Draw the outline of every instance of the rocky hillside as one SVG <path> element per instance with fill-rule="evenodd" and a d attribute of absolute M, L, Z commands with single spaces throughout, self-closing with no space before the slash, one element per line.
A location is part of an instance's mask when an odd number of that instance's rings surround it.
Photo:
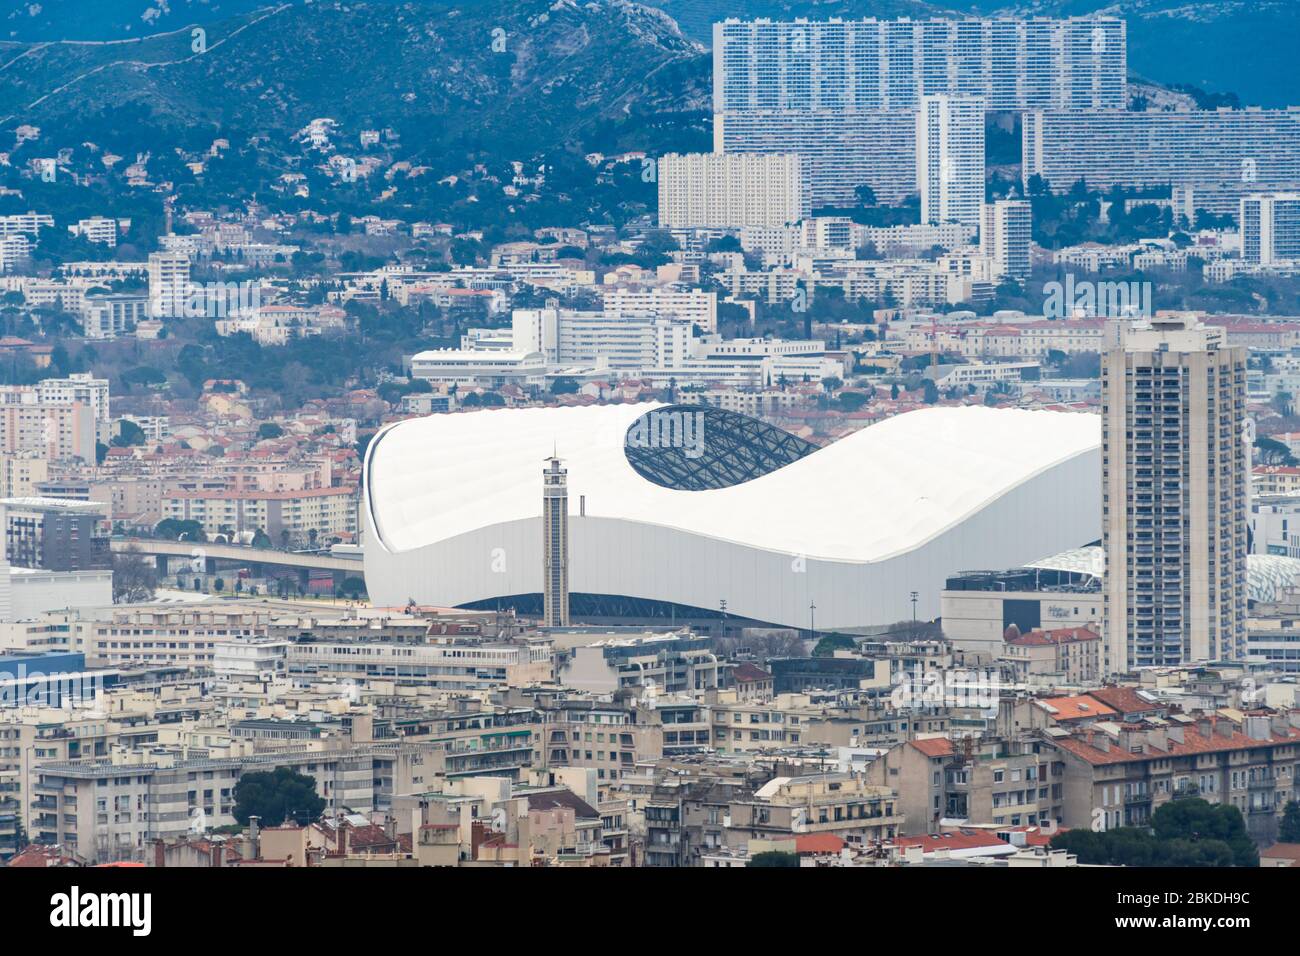
<path fill-rule="evenodd" d="M 347 126 L 390 127 L 417 135 L 453 139 L 463 136 L 509 145 L 582 143 L 604 125 L 630 123 L 653 127 L 708 109 L 709 57 L 663 13 L 622 0 L 486 0 L 474 3 L 317 2 L 266 7 L 221 20 L 198 19 L 203 35 L 189 29 L 127 42 L 0 43 L 0 127 L 23 122 L 71 128 L 87 113 L 128 108 L 148 111 L 160 127 L 204 127 L 265 132 L 298 130 L 315 117 L 330 117 Z M 242 0 L 211 0 L 211 10 L 248 5 Z M 169 0 L 174 15 L 185 5 Z"/>

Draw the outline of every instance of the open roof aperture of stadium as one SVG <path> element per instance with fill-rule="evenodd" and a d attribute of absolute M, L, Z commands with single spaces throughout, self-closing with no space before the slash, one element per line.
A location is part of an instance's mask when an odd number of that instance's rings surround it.
<path fill-rule="evenodd" d="M 554 450 L 568 470 L 571 589 L 575 620 L 583 607 L 626 608 L 633 616 L 679 608 L 793 627 L 808 627 L 813 603 L 817 629 L 845 629 L 891 623 L 912 615 L 911 591 L 918 592 L 917 615 L 934 618 L 946 577 L 971 567 L 1011 567 L 1100 538 L 1100 421 L 1093 415 L 970 407 L 925 409 L 890 418 L 822 448 L 754 419 L 706 406 L 624 405 L 511 409 L 410 419 L 385 427 L 368 446 L 365 465 L 365 574 L 369 593 L 376 603 L 529 608 L 539 604 L 542 576 L 542 467 Z"/>

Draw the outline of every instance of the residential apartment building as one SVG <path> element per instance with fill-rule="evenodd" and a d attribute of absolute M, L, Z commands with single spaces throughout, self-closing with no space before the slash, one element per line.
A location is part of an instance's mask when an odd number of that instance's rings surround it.
<path fill-rule="evenodd" d="M 185 254 L 172 252 L 156 252 L 149 255 L 147 270 L 151 317 L 160 318 L 185 315 L 190 298 L 190 260 Z"/>
<path fill-rule="evenodd" d="M 1154 810 L 1180 796 L 1197 796 L 1211 803 L 1231 805 L 1240 810 L 1252 837 L 1266 843 L 1276 839 L 1276 827 L 1286 803 L 1300 798 L 1297 764 L 1300 753 L 1300 714 L 1244 714 L 1237 720 L 1220 714 L 1201 716 L 1176 715 L 1162 723 L 1101 723 L 1077 732 L 1050 731 L 1044 738 L 1063 766 L 1062 825 L 1067 827 L 1104 828 L 1147 825 Z"/>
<path fill-rule="evenodd" d="M 913 109 L 820 110 L 766 108 L 716 111 L 714 117 L 714 151 L 719 153 L 797 155 L 807 159 L 807 192 L 812 206 L 836 205 L 851 206 L 857 202 L 857 186 L 869 185 L 879 202 L 895 204 L 916 192 L 916 123 Z"/>
<path fill-rule="evenodd" d="M 54 220 L 51 215 L 28 212 L 29 213 L 0 216 L 0 237 L 7 237 L 22 234 L 36 236 L 41 228 L 53 228 Z"/>
<path fill-rule="evenodd" d="M 119 293 L 121 294 L 89 295 L 84 298 L 83 325 L 85 336 L 91 339 L 112 339 L 133 333 L 138 325 L 149 318 L 149 297 L 143 294 Z"/>
<path fill-rule="evenodd" d="M 827 773 L 792 777 L 776 776 L 755 791 L 752 798 L 732 801 L 729 806 L 730 829 L 747 836 L 749 840 L 787 837 L 796 834 L 814 834 L 831 833 L 863 846 L 886 842 L 899 834 L 905 822 L 896 789 L 871 783 L 863 774 Z"/>
<path fill-rule="evenodd" d="M 741 753 L 771 751 L 809 743 L 811 727 L 825 714 L 823 708 L 813 706 L 806 695 L 788 695 L 766 700 L 737 701 L 735 692 L 723 692 L 723 699 L 709 708 L 712 731 L 712 746 L 718 753 Z"/>
<path fill-rule="evenodd" d="M 107 442 L 111 423 L 109 380 L 95 377 L 93 373 L 73 373 L 63 378 L 42 378 L 34 387 L 38 403 L 45 405 L 73 405 L 80 404 L 90 408 L 93 414 L 99 442 Z"/>
<path fill-rule="evenodd" d="M 60 571 L 81 571 L 107 568 L 111 566 L 104 507 L 98 503 L 70 501 L 40 497 L 0 499 L 0 523 L 3 527 L 6 559 L 14 567 Z"/>
<path fill-rule="evenodd" d="M 609 693 L 626 688 L 654 688 L 650 693 L 691 694 L 719 687 L 720 668 L 717 656 L 711 652 L 712 638 L 686 633 L 675 633 L 640 637 L 600 640 L 568 649 L 557 665 L 556 679 L 563 687 L 595 693 Z"/>
<path fill-rule="evenodd" d="M 1063 817 L 1064 776 L 1051 748 L 1036 740 L 1011 740 L 996 737 L 951 739 L 947 737 L 926 737 L 895 745 L 868 766 L 865 777 L 871 784 L 896 790 L 904 835 L 935 833 L 959 822 L 980 825 L 1031 826 L 1059 821 Z"/>
<path fill-rule="evenodd" d="M 117 220 L 105 217 L 93 217 L 79 220 L 76 224 L 69 225 L 68 230 L 72 235 L 85 237 L 88 241 L 114 248 L 117 244 L 118 224 Z"/>
<path fill-rule="evenodd" d="M 53 762 L 40 765 L 33 795 L 32 841 L 66 846 L 93 862 L 142 861 L 151 841 L 181 838 L 198 822 L 206 828 L 234 825 L 234 790 L 243 772 L 268 771 L 284 766 L 312 777 L 329 813 L 363 812 L 388 806 L 395 790 L 410 792 L 412 776 L 424 776 L 426 763 L 440 759 L 437 744 L 374 745 L 326 750 L 301 750 L 215 759 L 185 759 L 170 751 L 124 760 Z"/>
<path fill-rule="evenodd" d="M 0 236 L 0 273 L 15 271 L 19 265 L 29 258 L 31 253 L 31 243 L 25 235 Z"/>
<path fill-rule="evenodd" d="M 32 452 L 0 454 L 0 498 L 34 497 L 36 484 L 46 482 L 49 478 L 49 460 Z"/>
<path fill-rule="evenodd" d="M 1097 16 L 1062 19 L 1024 18 L 831 19 L 824 21 L 727 20 L 713 25 L 714 112 L 773 109 L 798 110 L 913 110 L 922 96 L 937 94 L 975 95 L 986 99 L 989 110 L 1127 108 L 1127 50 L 1125 21 L 1117 17 Z"/>
<path fill-rule="evenodd" d="M 1241 232 L 1241 259 L 1255 265 L 1275 265 L 1300 260 L 1300 192 L 1256 193 L 1241 199 L 1238 222 Z"/>
<path fill-rule="evenodd" d="M 698 327 L 702 332 L 710 334 L 717 332 L 717 292 L 702 289 L 658 288 L 643 290 L 613 288 L 602 291 L 602 310 L 607 318 L 617 321 L 636 319 L 667 319 Z"/>
<path fill-rule="evenodd" d="M 192 605 L 147 604 L 52 612 L 42 616 L 42 620 L 67 626 L 69 649 L 85 653 L 88 667 L 106 667 L 137 665 L 171 666 L 203 671 L 213 667 L 216 643 L 242 639 L 266 638 L 271 613 L 268 609 L 236 602 Z"/>
<path fill-rule="evenodd" d="M 1029 276 L 1031 267 L 1032 212 L 1030 203 L 1022 200 L 998 200 L 993 203 L 982 205 L 982 216 L 980 232 L 980 254 L 993 262 L 992 275 L 995 279 L 1005 278 L 1020 281 Z"/>
<path fill-rule="evenodd" d="M 1300 108 L 1225 110 L 1033 110 L 1023 114 L 1022 173 L 1026 186 L 1034 175 L 1043 178 L 1055 192 L 1064 192 L 1083 179 L 1092 188 L 1163 186 L 1171 183 L 1195 189 L 1225 183 L 1253 183 L 1264 189 L 1271 184 L 1290 185 L 1300 181 Z"/>
<path fill-rule="evenodd" d="M 1103 540 L 1106 551 L 1105 616 L 1106 652 L 1104 666 L 1109 674 L 1135 667 L 1245 658 L 1248 450 L 1244 441 L 1246 349 L 1226 346 L 1221 328 L 1203 326 L 1187 316 L 1165 316 L 1125 327 L 1121 344 L 1104 354 L 1102 373 L 1103 407 Z"/>
<path fill-rule="evenodd" d="M 18 386 L 0 387 L 0 453 L 32 453 L 49 462 L 78 459 L 87 463 L 95 461 L 98 432 L 93 409 L 81 403 L 67 404 L 39 403 L 33 394 Z"/>
<path fill-rule="evenodd" d="M 383 641 L 340 641 L 325 639 L 310 639 L 292 643 L 287 652 L 288 673 L 302 679 L 367 680 L 387 680 L 398 686 L 420 687 L 448 691 L 485 690 L 548 680 L 551 672 L 551 648 L 545 643 L 499 643 L 454 639 L 440 639 L 416 645 Z"/>
<path fill-rule="evenodd" d="M 984 125 L 985 101 L 980 97 L 943 94 L 933 94 L 920 97 L 917 113 L 916 153 L 917 161 L 917 184 L 921 200 L 921 222 L 927 224 L 955 223 L 972 226 L 981 225 L 985 191 L 984 176 Z"/>
<path fill-rule="evenodd" d="M 665 154 L 657 162 L 658 204 L 659 225 L 664 228 L 741 228 L 747 226 L 782 226 L 800 221 L 811 212 L 807 181 L 809 164 L 798 154 L 717 153 Z"/>
<path fill-rule="evenodd" d="M 546 708 L 546 724 L 542 731 L 544 766 L 589 768 L 595 770 L 598 782 L 615 781 L 644 761 L 660 759 L 664 754 L 665 725 L 662 720 L 662 712 L 639 707 L 633 702 L 620 704 L 584 695 L 576 695 L 553 703 Z M 677 724 L 669 724 L 674 732 Z"/>
<path fill-rule="evenodd" d="M 713 24 L 714 150 L 729 153 L 795 153 L 807 158 L 812 205 L 854 205 L 858 185 L 869 185 L 880 202 L 895 204 L 916 191 L 916 111 L 922 97 L 930 95 L 981 96 L 989 110 L 1126 108 L 1126 25 L 1121 18 L 1097 17 L 1062 19 L 881 19 L 811 21 L 731 20 Z"/>
<path fill-rule="evenodd" d="M 160 504 L 163 517 L 183 521 L 198 521 L 208 535 L 264 531 L 275 544 L 325 541 L 332 535 L 355 536 L 358 530 L 358 503 L 356 490 L 351 487 L 311 488 L 293 491 L 167 490 L 162 495 Z"/>
<path fill-rule="evenodd" d="M 1069 685 L 1077 685 L 1097 681 L 1101 676 L 1101 638 L 1099 632 L 1086 627 L 1075 628 L 1035 629 L 1005 640 L 1000 663 L 1010 670 L 1012 679 L 1019 683 L 1027 683 L 1036 678 L 1047 678 L 1054 682 Z"/>

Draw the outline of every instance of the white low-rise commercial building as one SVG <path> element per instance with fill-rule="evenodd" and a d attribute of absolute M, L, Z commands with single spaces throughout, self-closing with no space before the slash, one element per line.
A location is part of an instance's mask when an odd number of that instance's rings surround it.
<path fill-rule="evenodd" d="M 411 376 L 435 384 L 495 388 L 505 384 L 541 384 L 545 377 L 546 363 L 541 353 L 494 350 L 437 349 L 418 353 L 411 360 Z"/>

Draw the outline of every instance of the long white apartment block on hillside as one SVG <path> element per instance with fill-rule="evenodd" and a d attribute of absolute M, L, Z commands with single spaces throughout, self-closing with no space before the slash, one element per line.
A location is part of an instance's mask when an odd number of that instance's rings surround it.
<path fill-rule="evenodd" d="M 1041 176 L 1055 192 L 1066 191 L 1082 178 L 1092 188 L 1176 186 L 1197 189 L 1224 184 L 1256 184 L 1259 191 L 1300 182 L 1300 106 L 1284 109 L 1145 111 L 1103 110 L 1037 110 L 1024 113 L 1022 125 L 1022 175 L 1027 185 L 1033 176 Z"/>
<path fill-rule="evenodd" d="M 820 21 L 727 20 L 713 25 L 714 112 L 779 109 L 800 110 L 912 110 L 923 95 L 953 94 L 985 96 L 989 110 L 1119 108 L 1127 106 L 1127 42 L 1125 21 L 1113 16 L 1063 18 L 963 18 L 826 20 Z"/>
<path fill-rule="evenodd" d="M 722 153 L 797 154 L 807 159 L 809 200 L 814 208 L 829 205 L 852 205 L 857 202 L 856 187 L 867 184 L 881 203 L 897 204 L 916 191 L 915 163 L 916 135 L 914 110 L 761 109 L 714 112 L 714 150 Z"/>

